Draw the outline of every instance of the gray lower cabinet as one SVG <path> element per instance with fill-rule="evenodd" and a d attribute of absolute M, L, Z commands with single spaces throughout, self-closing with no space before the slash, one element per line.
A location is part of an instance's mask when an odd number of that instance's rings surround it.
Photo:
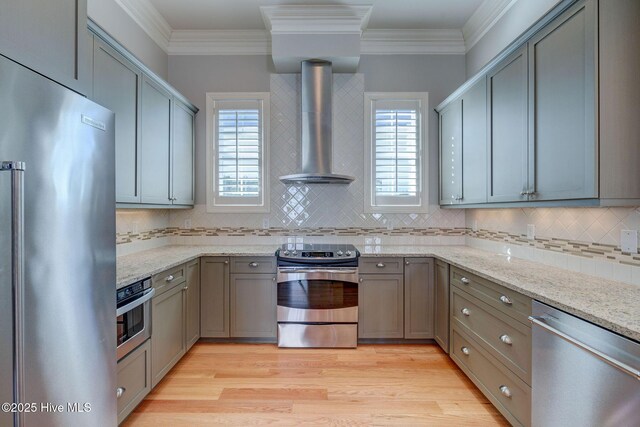
<path fill-rule="evenodd" d="M 141 162 L 139 141 L 140 137 L 138 124 L 140 113 L 140 104 L 139 99 L 141 87 L 142 73 L 129 61 L 100 39 L 95 36 L 94 49 L 93 94 L 92 99 L 115 113 L 117 118 L 115 125 L 116 172 L 116 203 L 140 203 L 140 168 Z"/>
<path fill-rule="evenodd" d="M 360 274 L 359 282 L 358 307 L 359 316 L 358 323 L 358 338 L 404 338 L 404 278 L 402 274 Z"/>
<path fill-rule="evenodd" d="M 152 299 L 152 364 L 152 386 L 155 387 L 169 371 L 182 357 L 186 353 L 185 325 L 184 327 L 185 311 L 184 295 L 186 282 L 182 281 L 173 284 L 161 294 Z"/>
<path fill-rule="evenodd" d="M 488 191 L 488 202 L 502 202 L 523 201 L 527 200 L 526 192 L 529 185 L 529 168 L 528 119 L 528 74 L 527 49 L 525 45 L 496 66 L 487 76 L 487 82 L 490 147 Z"/>
<path fill-rule="evenodd" d="M 200 261 L 201 284 L 200 313 L 201 336 L 208 338 L 228 338 L 230 335 L 229 321 L 230 287 L 229 267 L 230 261 L 229 257 L 202 257 Z"/>
<path fill-rule="evenodd" d="M 405 258 L 404 275 L 404 339 L 434 339 L 434 261 L 432 258 Z"/>
<path fill-rule="evenodd" d="M 118 416 L 118 425 L 126 418 L 145 397 L 151 390 L 151 340 L 147 341 L 117 363 L 117 389 L 118 395 L 117 406 Z"/>
<path fill-rule="evenodd" d="M 141 202 L 147 204 L 171 204 L 170 183 L 171 152 L 170 123 L 172 108 L 171 94 L 147 77 L 143 75 L 141 97 L 141 149 L 140 154 L 143 160 L 141 166 Z"/>
<path fill-rule="evenodd" d="M 435 313 L 434 318 L 435 322 L 434 329 L 434 336 L 435 340 L 446 353 L 449 353 L 449 264 L 440 260 L 435 260 L 435 287 L 434 291 L 435 295 L 434 299 L 435 303 Z"/>
<path fill-rule="evenodd" d="M 87 0 L 59 0 L 53 1 L 31 0 L 2 0 L 0 16 L 0 53 L 84 95 L 90 93 L 90 50 L 86 42 L 87 30 Z"/>
<path fill-rule="evenodd" d="M 275 274 L 244 274 L 231 274 L 230 279 L 230 336 L 242 338 L 276 338 L 277 332 L 277 320 L 276 315 L 277 297 L 276 293 L 277 287 Z"/>
<path fill-rule="evenodd" d="M 200 339 L 200 296 L 201 292 L 200 285 L 200 261 L 197 259 L 186 264 L 186 282 L 187 286 L 186 295 L 186 318 L 185 322 L 186 334 L 186 352 Z"/>
<path fill-rule="evenodd" d="M 529 61 L 529 141 L 534 147 L 534 181 L 529 184 L 528 190 L 532 192 L 532 200 L 557 200 L 598 198 L 598 191 L 596 121 L 596 31 L 596 0 L 589 0 L 571 8 L 534 36 L 528 43 Z"/>

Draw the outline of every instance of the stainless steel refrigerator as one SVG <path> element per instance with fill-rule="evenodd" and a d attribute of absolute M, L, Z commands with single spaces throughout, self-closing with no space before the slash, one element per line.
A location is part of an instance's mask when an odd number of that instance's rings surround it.
<path fill-rule="evenodd" d="M 5 404 L 0 413 L 0 426 L 116 426 L 115 225 L 114 114 L 104 108 L 0 55 L 0 186 L 0 403 L 21 402 L 8 411 Z"/>

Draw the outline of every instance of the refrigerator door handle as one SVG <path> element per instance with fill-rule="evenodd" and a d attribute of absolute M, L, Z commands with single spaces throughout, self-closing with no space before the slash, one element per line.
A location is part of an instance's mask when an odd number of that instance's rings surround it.
<path fill-rule="evenodd" d="M 22 389 L 24 374 L 23 359 L 24 339 L 23 308 L 24 278 L 24 179 L 25 163 L 18 161 L 1 161 L 0 166 L 0 171 L 9 171 L 11 175 L 11 199 L 12 257 L 12 297 L 13 319 L 13 387 L 14 399 L 16 403 L 24 402 L 23 389 Z M 14 415 L 14 426 L 19 427 L 23 424 L 22 411 L 17 411 Z"/>

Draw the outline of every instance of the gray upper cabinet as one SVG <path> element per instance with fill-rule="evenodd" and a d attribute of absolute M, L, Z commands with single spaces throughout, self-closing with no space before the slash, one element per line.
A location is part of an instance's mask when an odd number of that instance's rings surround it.
<path fill-rule="evenodd" d="M 463 179 L 462 156 L 463 147 L 462 130 L 463 126 L 462 117 L 462 100 L 459 99 L 452 102 L 440 112 L 440 204 L 443 205 L 455 204 L 459 203 L 463 196 Z"/>
<path fill-rule="evenodd" d="M 463 121 L 462 132 L 462 184 L 461 204 L 485 203 L 487 199 L 487 107 L 486 79 L 482 78 L 462 94 L 462 117 Z"/>
<path fill-rule="evenodd" d="M 200 262 L 201 276 L 201 296 L 200 301 L 201 307 L 200 311 L 201 321 L 201 336 L 209 338 L 226 338 L 230 336 L 229 317 L 229 305 L 230 301 L 229 292 L 229 264 L 230 262 L 228 257 L 203 257 Z"/>
<path fill-rule="evenodd" d="M 53 1 L 31 0 L 3 0 L 0 15 L 0 53 L 86 96 L 90 91 L 90 55 L 89 46 L 86 42 L 87 28 L 87 0 L 59 0 Z"/>
<path fill-rule="evenodd" d="M 487 96 L 489 112 L 488 119 L 490 150 L 489 163 L 488 198 L 489 202 L 508 202 L 526 200 L 526 195 L 529 179 L 528 110 L 528 87 L 527 50 L 525 46 L 497 65 L 487 76 Z"/>
<path fill-rule="evenodd" d="M 277 287 L 275 274 L 231 274 L 230 285 L 230 337 L 257 338 L 276 338 L 277 333 L 276 329 L 277 325 L 276 310 L 277 302 L 276 291 Z"/>
<path fill-rule="evenodd" d="M 434 259 L 430 258 L 405 258 L 404 277 L 404 339 L 430 339 L 434 338 Z"/>
<path fill-rule="evenodd" d="M 596 81 L 595 77 L 596 9 L 594 1 L 588 1 L 572 8 L 534 36 L 528 43 L 529 59 L 529 141 L 534 147 L 534 181 L 530 182 L 528 190 L 533 200 L 581 199 L 598 197 L 596 114 Z"/>
<path fill-rule="evenodd" d="M 176 205 L 194 205 L 194 153 L 195 144 L 194 133 L 194 114 L 192 110 L 183 103 L 178 100 L 174 100 L 173 105 L 173 127 L 172 150 L 171 184 L 172 202 Z"/>
<path fill-rule="evenodd" d="M 359 314 L 358 325 L 358 338 L 404 338 L 404 287 L 402 274 L 361 274 L 360 279 L 358 309 Z"/>
<path fill-rule="evenodd" d="M 141 156 L 144 160 L 141 166 L 141 202 L 147 204 L 171 204 L 170 183 L 170 164 L 171 147 L 170 128 L 172 105 L 172 98 L 169 93 L 145 76 L 143 76 L 141 96 Z"/>
<path fill-rule="evenodd" d="M 95 38 L 94 47 L 93 100 L 114 112 L 117 118 L 115 125 L 116 162 L 116 203 L 140 203 L 140 186 L 139 173 L 140 169 L 139 136 L 138 120 L 140 112 L 139 98 L 141 86 L 142 74 L 136 67 L 117 52 L 99 39 Z"/>

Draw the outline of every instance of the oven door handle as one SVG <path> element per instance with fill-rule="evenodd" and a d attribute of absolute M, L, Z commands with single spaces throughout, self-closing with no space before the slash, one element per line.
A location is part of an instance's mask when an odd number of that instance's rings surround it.
<path fill-rule="evenodd" d="M 329 269 L 325 268 L 321 269 L 305 268 L 297 268 L 293 268 L 287 269 L 280 268 L 278 272 L 281 274 L 320 274 L 324 273 L 335 274 L 355 274 L 359 271 L 356 269 Z"/>
<path fill-rule="evenodd" d="M 155 288 L 151 288 L 143 292 L 143 295 L 135 300 L 121 307 L 116 309 L 116 318 L 135 308 L 145 303 L 151 299 L 155 294 Z"/>

